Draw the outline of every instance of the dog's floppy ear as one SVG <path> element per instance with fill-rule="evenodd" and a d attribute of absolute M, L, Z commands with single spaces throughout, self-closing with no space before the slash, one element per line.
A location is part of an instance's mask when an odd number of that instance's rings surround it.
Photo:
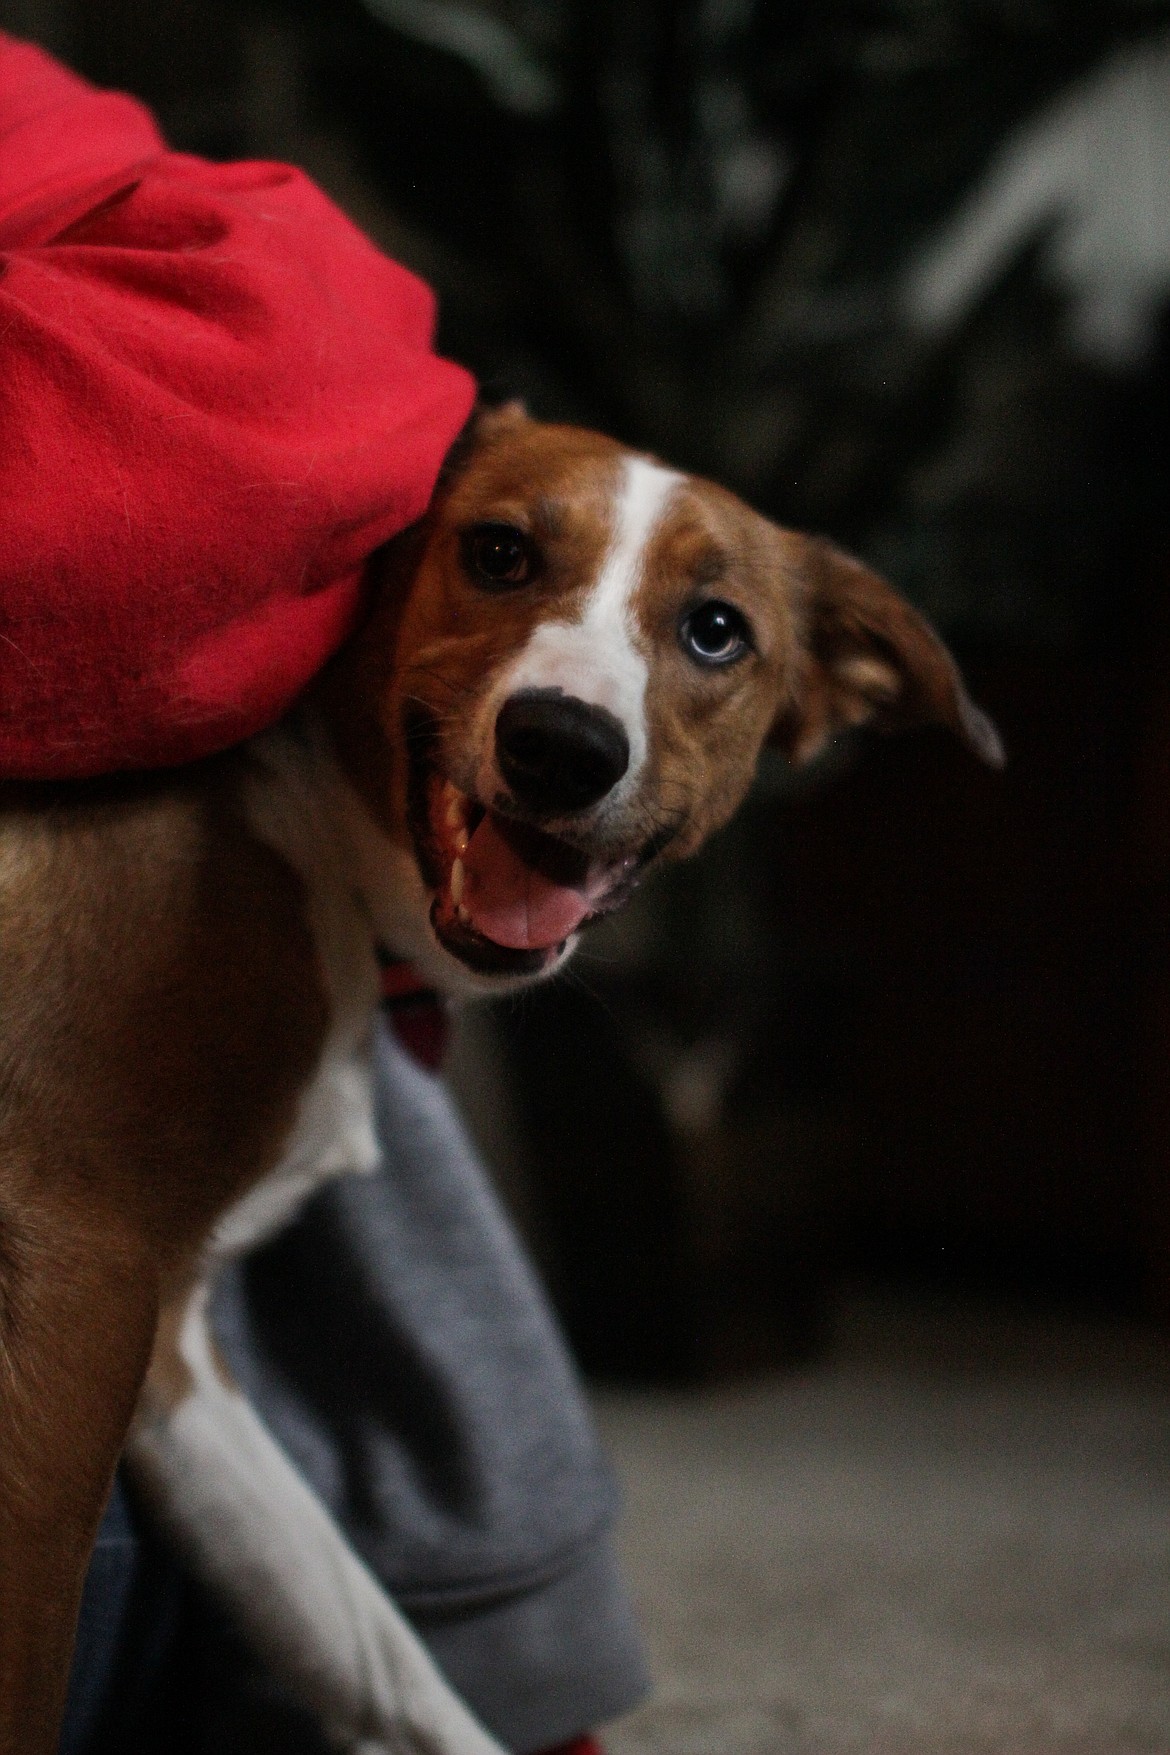
<path fill-rule="evenodd" d="M 527 423 L 531 418 L 523 401 L 518 398 L 494 405 L 479 403 L 475 413 L 476 432 L 479 436 L 487 438 L 512 430 Z"/>
<path fill-rule="evenodd" d="M 506 434 L 529 422 L 530 418 L 522 401 L 515 399 L 493 406 L 479 401 L 473 409 L 463 429 L 446 455 L 440 474 L 438 487 L 446 487 L 457 479 L 472 456 L 495 437 Z"/>
<path fill-rule="evenodd" d="M 809 538 L 804 541 L 801 571 L 805 588 L 800 673 L 794 680 L 792 695 L 773 728 L 772 739 L 798 764 L 816 755 L 838 729 L 870 722 L 885 730 L 935 722 L 951 728 L 982 760 L 997 768 L 1004 764 L 1004 748 L 994 724 L 969 698 L 953 658 L 925 620 L 876 574 L 823 539 Z"/>

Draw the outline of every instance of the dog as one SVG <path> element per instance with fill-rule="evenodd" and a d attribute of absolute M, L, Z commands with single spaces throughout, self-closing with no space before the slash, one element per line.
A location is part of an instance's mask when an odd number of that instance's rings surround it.
<path fill-rule="evenodd" d="M 586 931 L 661 863 L 690 856 L 743 799 L 767 741 L 806 762 L 843 726 L 940 722 L 992 764 L 1003 758 L 995 728 L 969 699 L 952 659 L 926 623 L 870 571 L 829 544 L 775 526 L 726 491 L 591 432 L 537 422 L 510 405 L 478 414 L 452 452 L 427 515 L 377 557 L 362 626 L 281 724 L 223 755 L 165 773 L 0 788 L 0 1752 L 48 1755 L 55 1747 L 79 1595 L 96 1526 L 121 1452 L 160 1523 L 339 1747 L 364 1754 L 500 1755 L 233 1385 L 207 1327 L 208 1289 L 219 1263 L 276 1231 L 329 1178 L 376 1167 L 369 1058 L 382 955 L 408 958 L 424 979 L 454 997 L 492 994 L 555 974 Z"/>

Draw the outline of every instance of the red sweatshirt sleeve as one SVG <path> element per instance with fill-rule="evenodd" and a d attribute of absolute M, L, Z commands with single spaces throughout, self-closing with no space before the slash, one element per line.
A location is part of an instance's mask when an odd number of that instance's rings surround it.
<path fill-rule="evenodd" d="M 433 298 L 423 283 L 381 255 L 298 170 L 270 163 L 216 165 L 168 151 L 148 112 L 128 97 L 97 91 L 33 48 L 0 37 L 0 495 L 6 536 L 0 553 L 0 776 L 50 779 L 182 762 L 225 747 L 275 720 L 342 641 L 356 614 L 363 565 L 374 548 L 422 514 L 443 458 L 469 412 L 475 388 L 466 373 L 432 352 Z"/>

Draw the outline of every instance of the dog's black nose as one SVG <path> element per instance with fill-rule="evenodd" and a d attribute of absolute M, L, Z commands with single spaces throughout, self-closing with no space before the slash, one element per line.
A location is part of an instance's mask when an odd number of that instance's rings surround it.
<path fill-rule="evenodd" d="M 627 736 L 620 722 L 607 711 L 555 689 L 529 689 L 510 696 L 498 714 L 495 733 L 497 757 L 501 773 L 517 800 L 538 814 L 553 815 L 581 811 L 604 797 L 626 773 L 630 754 Z"/>

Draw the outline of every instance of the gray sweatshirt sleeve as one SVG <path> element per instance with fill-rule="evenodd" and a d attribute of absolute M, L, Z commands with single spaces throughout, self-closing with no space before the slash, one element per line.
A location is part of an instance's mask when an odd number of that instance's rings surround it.
<path fill-rule="evenodd" d="M 374 1176 L 348 1177 L 326 1191 L 272 1244 L 223 1277 L 214 1306 L 217 1332 L 242 1386 L 357 1548 L 416 1622 L 441 1665 L 502 1741 L 521 1751 L 549 1745 L 593 1726 L 633 1706 L 648 1686 L 640 1644 L 609 1542 L 617 1495 L 576 1376 L 547 1303 L 442 1085 L 383 1032 L 377 1050 L 377 1123 L 385 1162 Z"/>

